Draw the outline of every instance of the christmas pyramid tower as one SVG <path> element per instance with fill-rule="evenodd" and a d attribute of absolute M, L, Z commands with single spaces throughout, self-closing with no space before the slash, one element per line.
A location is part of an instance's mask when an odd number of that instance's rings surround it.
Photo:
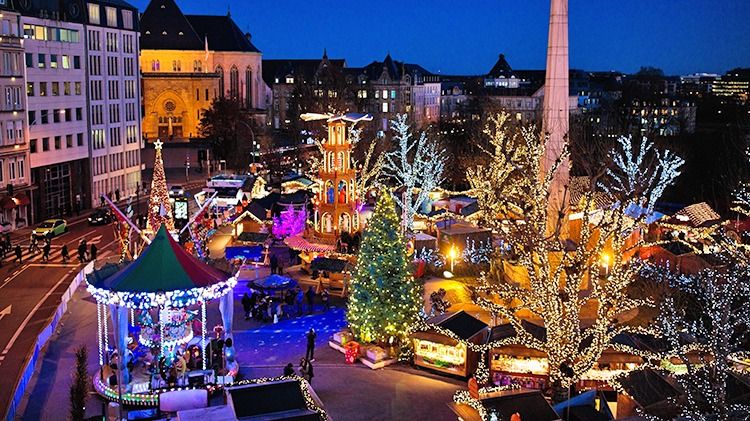
<path fill-rule="evenodd" d="M 157 139 L 154 143 L 155 149 L 155 159 L 148 210 L 147 230 L 153 232 L 157 232 L 161 225 L 165 224 L 168 231 L 174 231 L 174 223 L 172 217 L 171 205 L 169 199 L 167 186 L 162 155 L 162 148 L 163 142 Z"/>

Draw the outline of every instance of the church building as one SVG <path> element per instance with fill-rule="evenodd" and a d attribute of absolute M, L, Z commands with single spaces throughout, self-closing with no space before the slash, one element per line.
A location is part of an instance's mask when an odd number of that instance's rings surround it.
<path fill-rule="evenodd" d="M 228 13 L 224 16 L 198 15 L 184 15 L 173 0 L 152 0 L 142 15 L 140 26 L 141 34 L 141 51 L 140 64 L 142 75 L 143 109 L 143 136 L 150 142 L 160 139 L 166 142 L 184 141 L 199 137 L 199 126 L 203 111 L 209 107 L 213 99 L 219 97 L 237 98 L 249 113 L 264 107 L 263 93 L 258 88 L 263 86 L 261 53 L 253 44 L 249 33 L 243 33 Z"/>

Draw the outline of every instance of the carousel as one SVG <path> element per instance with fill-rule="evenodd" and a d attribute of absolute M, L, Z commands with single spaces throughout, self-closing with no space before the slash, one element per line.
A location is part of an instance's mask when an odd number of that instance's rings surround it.
<path fill-rule="evenodd" d="M 134 406 L 157 407 L 161 392 L 202 388 L 211 392 L 218 385 L 232 381 L 238 370 L 232 341 L 233 291 L 237 279 L 203 263 L 182 248 L 162 225 L 140 256 L 132 262 L 105 266 L 87 276 L 87 289 L 97 302 L 98 354 L 100 369 L 93 379 L 95 391 L 108 400 Z M 214 327 L 209 338 L 206 323 L 207 302 L 218 299 L 223 325 Z"/>

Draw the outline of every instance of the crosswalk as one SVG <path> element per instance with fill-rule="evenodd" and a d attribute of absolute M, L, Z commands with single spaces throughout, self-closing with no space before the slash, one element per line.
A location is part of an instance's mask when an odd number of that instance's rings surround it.
<path fill-rule="evenodd" d="M 93 235 L 97 231 L 90 231 L 74 238 L 69 236 L 69 232 L 53 238 L 49 258 L 46 262 L 43 259 L 43 249 L 44 241 L 39 241 L 38 250 L 29 250 L 29 238 L 19 243 L 22 251 L 22 263 L 75 263 L 79 263 L 77 249 L 80 240 L 85 239 L 88 246 L 94 245 L 101 246 L 103 235 Z M 12 263 L 17 260 L 14 251 L 15 243 L 12 249 L 6 253 L 5 257 L 0 256 L 0 260 L 3 264 Z M 63 244 L 67 244 L 69 258 L 67 262 L 63 262 L 62 255 L 62 248 Z M 97 257 L 104 257 L 112 252 L 108 250 L 102 250 Z"/>

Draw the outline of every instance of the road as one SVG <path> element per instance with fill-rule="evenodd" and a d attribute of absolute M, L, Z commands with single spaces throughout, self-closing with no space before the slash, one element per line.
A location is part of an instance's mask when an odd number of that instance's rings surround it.
<path fill-rule="evenodd" d="M 24 365 L 33 352 L 39 334 L 48 324 L 58 307 L 62 296 L 83 266 L 77 259 L 77 249 L 80 240 L 85 239 L 89 245 L 95 244 L 98 250 L 97 261 L 115 257 L 119 250 L 119 245 L 112 225 L 90 226 L 85 218 L 70 221 L 67 232 L 52 239 L 52 247 L 49 262 L 42 262 L 42 252 L 29 252 L 30 228 L 13 234 L 13 246 L 21 244 L 23 252 L 22 263 L 15 262 L 15 256 L 11 253 L 1 259 L 0 276 L 0 380 L 0 412 L 5 413 Z M 67 262 L 62 261 L 61 251 L 63 244 L 67 245 L 71 260 Z M 193 186 L 193 192 L 199 189 Z M 146 203 L 143 197 L 141 202 Z"/>

